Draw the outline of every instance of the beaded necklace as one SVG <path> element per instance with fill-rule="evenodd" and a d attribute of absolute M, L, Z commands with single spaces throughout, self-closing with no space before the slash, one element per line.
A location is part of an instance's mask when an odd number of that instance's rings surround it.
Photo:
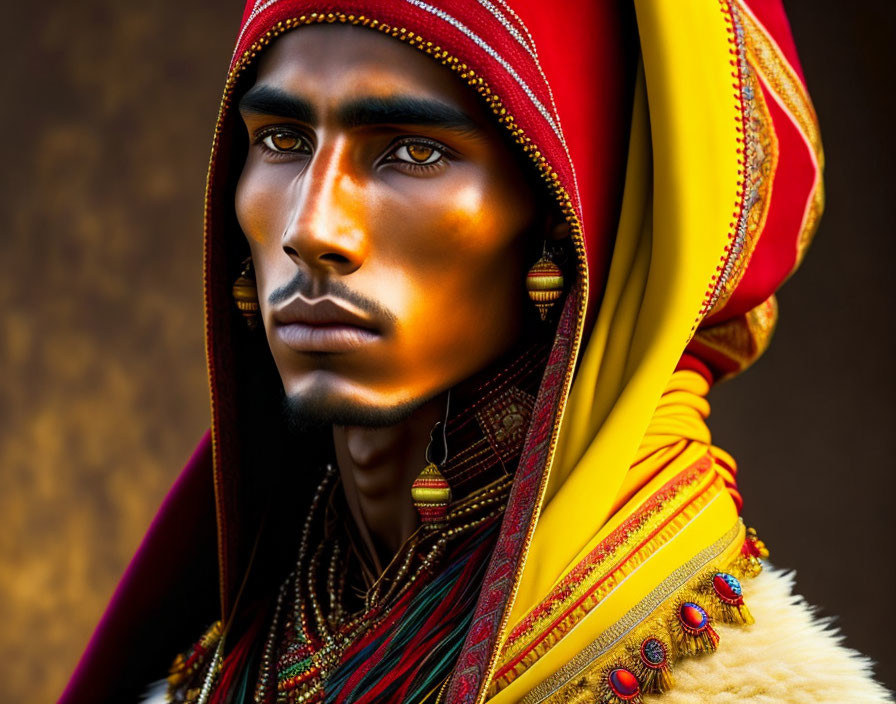
<path fill-rule="evenodd" d="M 451 507 L 444 525 L 438 528 L 420 527 L 407 541 L 381 575 L 363 594 L 363 604 L 354 611 L 347 606 L 346 582 L 353 556 L 347 531 L 339 520 L 332 522 L 343 529 L 334 536 L 323 535 L 315 546 L 312 536 L 314 526 L 326 525 L 328 516 L 324 498 L 332 496 L 338 487 L 338 471 L 330 465 L 315 493 L 301 533 L 297 565 L 280 587 L 275 604 L 270 627 L 262 654 L 254 701 L 258 704 L 312 704 L 324 700 L 327 679 L 339 664 L 346 650 L 389 617 L 392 609 L 423 579 L 432 575 L 451 542 L 498 518 L 503 512 L 512 482 L 511 476 L 504 477 L 476 491 Z"/>

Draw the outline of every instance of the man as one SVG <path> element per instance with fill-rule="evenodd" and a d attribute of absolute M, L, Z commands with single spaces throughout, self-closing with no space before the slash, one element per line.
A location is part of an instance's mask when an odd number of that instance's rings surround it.
<path fill-rule="evenodd" d="M 196 702 L 538 702 L 711 701 L 723 695 L 767 701 L 886 701 L 886 694 L 867 677 L 867 663 L 838 647 L 791 599 L 785 578 L 760 569 L 765 545 L 740 522 L 734 460 L 708 440 L 706 392 L 713 381 L 743 370 L 766 348 L 775 319 L 774 289 L 800 261 L 821 211 L 820 143 L 781 9 L 770 3 L 637 2 L 634 15 L 622 4 L 569 3 L 560 13 L 539 3 L 356 3 L 336 9 L 283 0 L 248 5 L 226 87 L 210 165 L 206 226 L 206 304 L 213 429 L 163 508 L 70 685 L 64 702 L 132 699 L 163 672 L 176 649 L 183 649 L 157 699 Z"/>

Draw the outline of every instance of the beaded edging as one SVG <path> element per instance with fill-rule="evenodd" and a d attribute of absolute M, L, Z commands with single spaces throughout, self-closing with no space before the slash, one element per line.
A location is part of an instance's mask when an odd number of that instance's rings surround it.
<path fill-rule="evenodd" d="M 758 560 L 748 561 L 741 550 L 726 560 L 720 560 L 744 534 L 743 524 L 739 520 L 724 536 L 676 570 L 634 608 L 552 675 L 531 690 L 520 700 L 520 704 L 584 704 L 597 701 L 603 704 L 640 703 L 640 694 L 665 692 L 673 683 L 672 670 L 673 663 L 682 657 L 715 650 L 719 640 L 712 627 L 712 622 L 751 623 L 752 617 L 742 600 L 739 577 L 755 576 L 760 568 Z M 617 672 L 615 687 L 609 676 L 620 669 L 629 673 L 623 677 Z M 745 545 L 750 544 L 755 531 L 748 531 Z M 626 682 L 634 686 L 625 691 L 618 686 Z M 717 581 L 729 586 L 728 591 L 716 585 Z"/>

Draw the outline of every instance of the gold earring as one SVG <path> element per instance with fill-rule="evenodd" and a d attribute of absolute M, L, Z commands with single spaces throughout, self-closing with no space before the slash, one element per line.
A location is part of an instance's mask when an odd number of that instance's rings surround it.
<path fill-rule="evenodd" d="M 249 329 L 253 330 L 258 326 L 259 312 L 259 305 L 251 255 L 243 261 L 240 275 L 232 285 L 232 296 Z"/>
<path fill-rule="evenodd" d="M 436 528 L 444 526 L 452 496 L 451 487 L 440 470 L 448 458 L 446 428 L 450 403 L 450 390 L 446 404 L 445 420 L 436 423 L 431 432 L 430 441 L 425 453 L 427 464 L 412 484 L 411 492 L 413 503 L 422 523 L 428 528 Z M 441 440 L 442 452 L 439 460 L 433 460 L 433 451 L 438 431 L 441 430 Z"/>
<path fill-rule="evenodd" d="M 541 258 L 530 268 L 526 276 L 526 287 L 528 295 L 536 307 L 542 321 L 546 320 L 551 310 L 563 294 L 564 279 L 562 270 L 552 259 L 547 250 L 547 242 L 545 242 Z"/>

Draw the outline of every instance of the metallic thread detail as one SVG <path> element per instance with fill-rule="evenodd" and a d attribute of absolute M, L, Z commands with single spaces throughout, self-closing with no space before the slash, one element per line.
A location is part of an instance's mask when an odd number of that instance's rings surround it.
<path fill-rule="evenodd" d="M 746 40 L 746 50 L 749 58 L 765 84 L 769 87 L 779 103 L 791 118 L 806 141 L 817 163 L 819 172 L 824 168 L 824 154 L 815 111 L 804 84 L 775 41 L 743 2 L 738 2 L 741 19 L 747 29 Z M 816 230 L 824 204 L 824 187 L 820 176 L 816 181 L 808 203 L 797 243 L 795 268 L 800 264 Z"/>
<path fill-rule="evenodd" d="M 276 4 L 280 0 L 268 0 L 265 2 L 262 0 L 256 0 L 252 10 L 237 39 L 234 50 L 234 58 L 244 37 L 244 36 L 256 18 L 260 14 L 270 7 Z"/>
<path fill-rule="evenodd" d="M 823 150 L 814 107 L 801 80 L 794 69 L 786 59 L 781 49 L 748 8 L 738 0 L 739 17 L 746 30 L 746 50 L 751 61 L 763 79 L 767 83 L 797 124 L 819 162 L 819 167 L 823 166 Z"/>
<path fill-rule="evenodd" d="M 744 154 L 744 166 L 742 176 L 744 183 L 744 197 L 743 206 L 736 223 L 736 234 L 731 253 L 717 284 L 716 295 L 710 314 L 722 309 L 726 304 L 743 277 L 764 229 L 770 205 L 770 193 L 779 158 L 779 144 L 772 125 L 773 121 L 763 96 L 763 92 L 755 73 L 742 51 L 738 53 L 741 60 L 743 119 L 741 126 Z M 738 47 L 746 46 L 743 27 L 736 12 L 732 15 L 738 38 Z"/>
<path fill-rule="evenodd" d="M 553 113 L 557 118 L 560 129 L 560 138 L 568 157 L 573 179 L 573 187 L 577 201 L 581 202 L 577 181 L 575 166 L 569 152 L 562 130 L 562 126 L 550 84 L 541 66 L 535 41 L 526 25 L 505 0 L 497 0 L 514 19 L 525 34 L 528 41 L 524 40 L 517 30 L 509 22 L 501 11 L 495 7 L 487 0 L 479 0 L 480 4 L 491 10 L 495 16 L 507 30 L 527 51 L 533 59 L 536 67 L 543 81 L 550 100 Z"/>
<path fill-rule="evenodd" d="M 534 40 L 531 45 L 522 35 L 517 28 L 513 26 L 502 12 L 493 4 L 487 0 L 478 0 L 479 4 L 488 10 L 492 15 L 498 19 L 508 32 L 527 52 L 538 64 L 537 54 L 534 50 Z M 514 17 L 522 26 L 522 23 L 518 16 Z M 532 40 L 531 35 L 527 31 L 528 40 Z"/>
<path fill-rule="evenodd" d="M 819 178 L 816 183 L 813 194 L 805 214 L 797 244 L 797 258 L 794 268 L 799 266 L 812 240 L 817 229 L 820 217 L 824 207 L 825 198 L 823 181 Z"/>
<path fill-rule="evenodd" d="M 501 653 L 501 664 L 494 685 L 500 689 L 509 684 L 521 671 L 530 666 L 573 627 L 580 616 L 595 608 L 608 593 L 661 545 L 671 533 L 677 532 L 706 506 L 714 489 L 719 492 L 724 490 L 711 472 L 713 464 L 707 455 L 671 481 L 646 502 L 643 508 L 598 545 L 575 566 L 540 603 L 517 623 L 505 640 Z"/>
<path fill-rule="evenodd" d="M 446 22 L 465 35 L 502 66 L 509 75 L 517 82 L 541 115 L 548 123 L 566 151 L 566 146 L 564 138 L 555 117 L 541 102 L 530 87 L 515 70 L 500 54 L 478 35 L 457 19 L 440 9 L 419 0 L 404 0 L 410 4 L 432 14 Z"/>
<path fill-rule="evenodd" d="M 744 314 L 722 323 L 699 329 L 695 336 L 695 341 L 719 354 L 734 365 L 722 378 L 736 375 L 750 366 L 763 354 L 769 345 L 777 322 L 778 310 L 776 297 L 772 295 L 766 300 Z"/>
<path fill-rule="evenodd" d="M 739 519 L 735 524 L 724 536 L 689 560 L 671 574 L 644 599 L 625 615 L 552 675 L 523 696 L 519 704 L 538 704 L 544 701 L 582 673 L 646 619 L 676 591 L 682 587 L 694 576 L 725 551 L 742 532 L 742 523 Z"/>
<path fill-rule="evenodd" d="M 746 123 L 752 94 L 747 83 L 750 70 L 746 58 L 743 26 L 736 10 L 728 0 L 720 0 L 727 21 L 730 25 L 732 52 L 736 57 L 734 64 L 737 69 L 731 73 L 734 79 L 735 97 L 739 116 L 737 130 L 740 135 L 737 139 L 738 147 L 738 194 L 727 244 L 721 262 L 712 278 L 698 318 L 691 332 L 692 337 L 697 325 L 714 307 L 726 285 L 743 251 L 750 211 L 755 202 L 750 200 L 748 186 L 750 165 L 747 158 L 747 141 L 744 128 Z"/>

